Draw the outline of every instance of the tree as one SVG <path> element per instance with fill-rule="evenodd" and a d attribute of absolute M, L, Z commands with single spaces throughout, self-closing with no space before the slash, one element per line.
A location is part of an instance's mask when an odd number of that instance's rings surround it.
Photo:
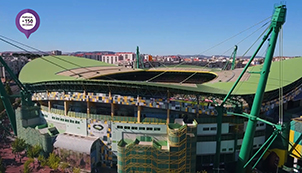
<path fill-rule="evenodd" d="M 49 157 L 48 158 L 48 166 L 53 169 L 56 170 L 58 169 L 60 161 L 62 160 L 57 156 L 56 155 L 55 153 L 50 153 Z"/>
<path fill-rule="evenodd" d="M 20 138 L 16 138 L 14 142 L 12 144 L 12 152 L 19 155 L 19 153 L 25 150 L 26 146 L 25 140 Z"/>

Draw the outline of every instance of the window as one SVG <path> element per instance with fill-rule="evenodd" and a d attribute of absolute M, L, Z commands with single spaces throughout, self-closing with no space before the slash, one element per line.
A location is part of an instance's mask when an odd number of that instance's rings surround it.
<path fill-rule="evenodd" d="M 69 122 L 69 120 L 67 119 L 65 119 L 65 122 Z"/>
<path fill-rule="evenodd" d="M 132 130 L 137 130 L 137 127 L 131 127 Z"/>
<path fill-rule="evenodd" d="M 209 127 L 205 127 L 207 128 L 203 128 L 203 131 L 209 131 Z"/>
<path fill-rule="evenodd" d="M 145 127 L 139 127 L 139 130 L 145 130 Z"/>
<path fill-rule="evenodd" d="M 160 131 L 160 128 L 154 128 L 154 131 Z"/>
<path fill-rule="evenodd" d="M 217 128 L 215 127 L 211 127 L 211 130 L 217 130 Z"/>
<path fill-rule="evenodd" d="M 130 127 L 128 126 L 124 126 L 124 129 L 130 129 Z"/>
<path fill-rule="evenodd" d="M 149 127 L 147 127 L 147 130 L 153 130 L 153 128 Z"/>
<path fill-rule="evenodd" d="M 74 121 L 72 120 L 70 120 L 70 123 L 74 123 Z"/>
<path fill-rule="evenodd" d="M 118 129 L 123 129 L 123 126 L 117 126 Z"/>

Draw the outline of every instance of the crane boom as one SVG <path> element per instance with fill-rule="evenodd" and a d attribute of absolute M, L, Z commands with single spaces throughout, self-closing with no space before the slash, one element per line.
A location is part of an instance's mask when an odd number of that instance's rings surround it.
<path fill-rule="evenodd" d="M 273 15 L 270 27 L 268 34 L 271 33 L 271 37 L 270 37 L 268 50 L 266 54 L 264 62 L 263 67 L 260 73 L 260 77 L 257 89 L 255 95 L 249 118 L 248 122 L 242 143 L 242 146 L 240 150 L 237 166 L 237 173 L 241 173 L 245 172 L 246 168 L 245 166 L 247 162 L 251 152 L 253 144 L 255 130 L 259 115 L 261 106 L 268 77 L 273 56 L 278 36 L 279 31 L 282 26 L 285 22 L 286 12 L 286 5 L 275 6 L 275 11 Z"/>

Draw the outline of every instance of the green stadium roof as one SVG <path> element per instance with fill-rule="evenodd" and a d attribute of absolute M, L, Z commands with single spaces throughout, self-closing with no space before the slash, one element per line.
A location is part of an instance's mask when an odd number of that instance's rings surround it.
<path fill-rule="evenodd" d="M 62 80 L 71 80 L 80 79 L 78 78 L 60 75 L 57 75 L 57 73 L 68 70 L 85 67 L 101 67 L 114 66 L 114 65 L 106 63 L 99 61 L 83 58 L 71 56 L 49 56 L 45 57 L 37 58 L 26 64 L 22 69 L 20 73 L 19 78 L 23 83 L 32 83 L 45 81 Z"/>
<path fill-rule="evenodd" d="M 119 85 L 136 85 L 150 87 L 156 87 L 167 88 L 204 93 L 222 94 L 226 94 L 230 89 L 234 83 L 234 79 L 228 82 L 209 82 L 192 86 L 176 84 L 170 84 L 150 82 L 140 81 L 102 80 L 89 79 L 85 79 L 78 76 L 67 76 L 59 75 L 60 72 L 81 68 L 100 67 L 116 68 L 117 66 L 94 60 L 70 56 L 50 56 L 46 57 L 38 58 L 26 64 L 21 71 L 19 77 L 21 81 L 26 84 L 34 84 L 53 81 L 89 81 L 102 83 L 103 81 Z M 282 86 L 287 86 L 298 80 L 302 77 L 302 70 L 299 69 L 302 63 L 302 58 L 293 58 L 288 60 L 272 62 L 272 65 L 266 89 L 266 92 L 275 90 Z M 258 73 L 251 73 L 248 79 L 239 83 L 233 93 L 236 95 L 245 95 L 254 94 L 256 90 L 260 76 Z M 261 65 L 248 67 L 248 71 L 253 72 L 260 72 Z M 283 72 L 283 81 L 280 80 L 280 70 L 282 66 Z M 192 72 L 198 68 L 191 68 Z"/>

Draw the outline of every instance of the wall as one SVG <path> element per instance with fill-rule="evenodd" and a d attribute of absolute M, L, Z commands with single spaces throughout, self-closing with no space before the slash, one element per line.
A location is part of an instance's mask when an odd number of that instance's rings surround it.
<path fill-rule="evenodd" d="M 42 113 L 45 119 L 50 126 L 52 125 L 56 127 L 59 131 L 64 132 L 71 133 L 69 134 L 74 134 L 78 135 L 87 136 L 87 120 L 83 118 L 78 118 L 70 117 L 52 113 L 46 111 L 42 111 Z"/>
<path fill-rule="evenodd" d="M 33 128 L 29 127 L 24 127 L 22 123 L 23 120 L 21 118 L 21 108 L 18 108 L 16 111 L 16 120 L 18 137 L 24 139 L 28 145 L 29 144 L 33 146 L 36 145 L 41 145 L 43 149 L 46 153 L 48 153 L 52 152 L 52 140 L 51 136 L 47 133 L 46 134 L 42 134 L 37 130 Z"/>

